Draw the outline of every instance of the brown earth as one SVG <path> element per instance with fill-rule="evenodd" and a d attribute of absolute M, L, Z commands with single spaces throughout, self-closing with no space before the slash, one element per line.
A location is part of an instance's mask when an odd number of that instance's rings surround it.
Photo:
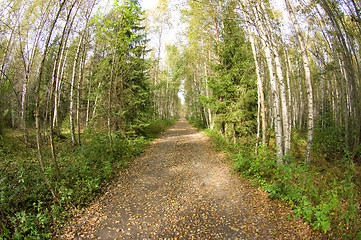
<path fill-rule="evenodd" d="M 72 220 L 70 224 L 62 230 L 60 239 L 319 239 L 320 237 L 313 232 L 309 226 L 298 219 L 294 220 L 288 217 L 292 211 L 283 202 L 269 199 L 265 193 L 254 187 L 236 174 L 231 174 L 232 170 L 227 160 L 210 145 L 209 138 L 189 125 L 185 120 L 181 119 L 172 127 L 152 143 L 143 154 L 136 158 L 122 174 L 119 180 L 109 188 L 105 195 L 98 199 L 88 208 Z"/>

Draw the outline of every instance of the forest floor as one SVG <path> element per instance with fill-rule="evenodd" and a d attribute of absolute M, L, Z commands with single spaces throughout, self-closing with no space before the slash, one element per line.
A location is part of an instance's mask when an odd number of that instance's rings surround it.
<path fill-rule="evenodd" d="M 122 174 L 119 179 L 109 186 L 104 195 L 97 199 L 87 208 L 72 219 L 56 238 L 63 239 L 212 239 L 321 239 L 320 235 L 300 219 L 293 219 L 289 217 L 292 213 L 291 209 L 282 201 L 269 199 L 265 193 L 254 187 L 246 180 L 233 173 L 230 164 L 221 153 L 217 153 L 210 144 L 209 138 L 188 124 L 185 119 L 181 119 L 152 143 L 142 155 L 138 156 Z"/>

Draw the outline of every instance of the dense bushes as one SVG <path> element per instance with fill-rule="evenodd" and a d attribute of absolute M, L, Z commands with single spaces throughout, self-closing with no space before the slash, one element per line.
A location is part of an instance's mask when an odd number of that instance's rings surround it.
<path fill-rule="evenodd" d="M 357 173 L 356 166 L 351 159 L 350 155 L 346 154 L 338 163 L 329 163 L 320 158 L 314 157 L 314 163 L 308 166 L 303 164 L 303 161 L 289 156 L 285 157 L 286 164 L 278 165 L 276 160 L 275 151 L 264 146 L 259 146 L 257 156 L 252 148 L 252 144 L 236 144 L 226 140 L 218 132 L 206 130 L 211 139 L 214 144 L 218 149 L 224 149 L 234 161 L 234 169 L 241 173 L 242 175 L 251 179 L 253 183 L 262 188 L 269 193 L 269 197 L 274 198 L 280 198 L 285 200 L 291 205 L 294 210 L 293 217 L 301 217 L 312 226 L 316 229 L 328 234 L 332 238 L 354 239 L 361 238 L 361 231 L 360 190 L 360 179 L 357 178 Z"/>
<path fill-rule="evenodd" d="M 159 119 L 152 122 L 146 127 L 144 131 L 144 135 L 149 138 L 154 138 L 158 136 L 159 134 L 163 132 L 168 128 L 175 123 L 176 119 L 172 120 L 163 119 Z"/>
<path fill-rule="evenodd" d="M 82 135 L 84 143 L 80 146 L 73 147 L 69 135 L 62 139 L 57 139 L 57 157 L 61 172 L 61 179 L 57 178 L 55 171 L 50 162 L 50 149 L 44 149 L 44 159 L 46 159 L 46 172 L 57 194 L 57 200 L 53 200 L 37 161 L 37 152 L 34 146 L 28 147 L 22 142 L 21 135 L 17 136 L 15 131 L 8 131 L 3 146 L 0 150 L 0 239 L 40 239 L 50 237 L 56 230 L 56 226 L 65 221 L 72 211 L 83 207 L 90 203 L 106 184 L 119 174 L 120 170 L 128 165 L 130 159 L 134 156 L 141 153 L 150 140 L 148 136 L 154 136 L 165 130 L 173 121 L 164 120 L 152 122 L 144 132 L 147 137 L 141 136 L 119 134 L 113 133 L 112 138 L 112 147 L 110 147 L 108 134 L 87 132 Z"/>

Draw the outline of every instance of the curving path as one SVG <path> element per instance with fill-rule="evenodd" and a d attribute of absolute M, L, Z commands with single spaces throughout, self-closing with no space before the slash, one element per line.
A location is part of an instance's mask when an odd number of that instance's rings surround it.
<path fill-rule="evenodd" d="M 67 239 L 235 239 L 317 239 L 309 227 L 300 220 L 290 220 L 287 216 L 290 212 L 289 208 L 283 206 L 281 202 L 268 199 L 266 194 L 251 186 L 247 181 L 232 173 L 229 165 L 222 155 L 214 151 L 207 137 L 189 125 L 185 120 L 181 119 L 172 127 L 164 133 L 149 146 L 144 153 L 134 160 L 121 176 L 119 180 L 109 188 L 107 193 L 86 210 L 64 229 L 60 238 Z"/>

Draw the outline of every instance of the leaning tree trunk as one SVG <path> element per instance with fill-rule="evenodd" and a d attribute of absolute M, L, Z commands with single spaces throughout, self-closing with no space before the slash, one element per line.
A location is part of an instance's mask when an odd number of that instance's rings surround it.
<path fill-rule="evenodd" d="M 272 55 L 270 47 L 270 42 L 266 40 L 268 38 L 264 27 L 265 23 L 261 21 L 260 17 L 258 14 L 257 9 L 255 9 L 256 13 L 256 22 L 259 29 L 264 46 L 264 50 L 267 64 L 269 72 L 271 91 L 271 95 L 273 100 L 273 111 L 275 123 L 275 137 L 277 149 L 277 155 L 278 159 L 276 163 L 281 164 L 284 162 L 282 158 L 284 154 L 283 139 L 282 121 L 281 116 L 282 112 L 281 111 L 281 104 L 279 92 L 276 78 Z"/>
<path fill-rule="evenodd" d="M 258 123 L 257 132 L 257 146 L 260 136 L 260 116 L 261 114 L 262 122 L 262 142 L 265 146 L 266 144 L 266 127 L 267 129 L 266 113 L 265 100 L 264 96 L 263 83 L 261 75 L 261 72 L 257 56 L 256 46 L 255 44 L 255 40 L 252 32 L 250 26 L 248 26 L 248 31 L 254 59 L 256 70 L 257 81 L 258 95 L 258 115 L 257 119 Z"/>
<path fill-rule="evenodd" d="M 63 0 L 65 1 L 61 2 L 57 13 L 51 25 L 47 39 L 45 43 L 45 47 L 40 67 L 36 85 L 36 100 L 35 109 L 34 113 L 35 113 L 36 136 L 37 146 L 39 158 L 39 163 L 43 173 L 46 184 L 47 184 L 54 199 L 57 199 L 52 185 L 49 180 L 45 172 L 44 160 L 43 159 L 41 145 L 40 120 L 39 116 L 40 106 L 40 91 L 43 73 L 48 52 L 50 40 L 57 21 L 62 10 L 67 0 Z"/>
<path fill-rule="evenodd" d="M 63 83 L 63 76 L 66 65 L 67 56 L 68 52 L 68 49 L 66 49 L 66 51 L 61 68 L 60 75 L 57 82 L 55 92 L 54 110 L 53 121 L 53 125 L 55 128 L 59 128 L 58 115 L 58 110 L 60 105 L 61 99 L 61 91 Z"/>
<path fill-rule="evenodd" d="M 84 51 L 82 55 L 80 64 L 79 65 L 78 75 L 77 100 L 77 107 L 76 111 L 77 121 L 77 127 L 78 141 L 78 145 L 81 145 L 80 126 L 80 110 L 81 96 L 81 92 L 83 77 L 83 70 L 85 63 L 86 56 L 85 55 L 85 45 L 83 51 Z"/>
<path fill-rule="evenodd" d="M 74 1 L 67 15 L 67 17 L 63 30 L 58 51 L 56 57 L 54 65 L 53 73 L 52 78 L 50 90 L 49 103 L 49 107 L 50 121 L 49 125 L 50 129 L 50 140 L 51 152 L 53 161 L 56 171 L 58 179 L 60 179 L 60 169 L 57 162 L 55 146 L 54 139 L 53 119 L 54 107 L 54 96 L 55 88 L 56 86 L 59 73 L 59 70 L 61 66 L 61 62 L 62 56 L 64 52 L 64 47 L 62 46 L 66 45 L 65 41 L 63 40 L 67 39 L 67 34 L 66 32 L 68 28 L 72 28 L 72 21 L 70 25 L 69 23 L 71 16 L 72 10 L 77 1 Z"/>
<path fill-rule="evenodd" d="M 303 36 L 299 26 L 295 15 L 295 11 L 289 0 L 285 0 L 286 5 L 297 36 L 298 41 L 300 46 L 300 50 L 302 55 L 303 64 L 305 75 L 306 90 L 308 102 L 308 122 L 307 120 L 308 128 L 308 134 L 307 143 L 306 158 L 305 162 L 308 164 L 311 160 L 311 155 L 313 140 L 314 124 L 314 120 L 313 97 L 313 92 L 311 74 L 308 55 Z"/>
<path fill-rule="evenodd" d="M 269 38 L 270 47 L 274 55 L 275 64 L 276 68 L 276 75 L 277 73 L 279 91 L 281 103 L 281 112 L 282 112 L 281 116 L 282 122 L 283 143 L 284 149 L 283 148 L 284 154 L 289 153 L 291 145 L 291 129 L 289 123 L 289 117 L 290 119 L 289 111 L 289 107 L 287 103 L 287 95 L 286 90 L 287 86 L 286 86 L 283 74 L 283 70 L 280 56 L 278 48 L 279 48 L 279 43 L 278 43 L 274 34 L 274 28 L 271 23 L 268 16 L 265 15 L 264 18 L 266 33 Z M 263 2 L 261 4 L 262 12 L 266 12 Z"/>
<path fill-rule="evenodd" d="M 113 150 L 112 130 L 112 100 L 113 82 L 114 74 L 115 56 L 115 50 L 113 50 L 113 52 L 111 70 L 110 75 L 111 73 L 109 85 L 108 100 L 108 132 L 109 142 L 111 150 Z"/>
<path fill-rule="evenodd" d="M 26 65 L 25 55 L 23 50 L 21 47 L 21 53 L 22 53 L 25 76 L 22 88 L 23 89 L 22 93 L 21 104 L 21 111 L 20 118 L 21 127 L 24 133 L 24 139 L 26 144 L 28 141 L 27 137 L 26 114 L 26 108 L 27 104 L 26 99 L 28 89 L 28 85 L 31 75 L 31 71 L 34 61 L 38 43 L 40 39 L 42 31 L 46 21 L 46 19 L 49 14 L 49 4 L 47 7 L 45 16 L 41 19 L 41 23 L 40 24 L 39 29 L 36 33 L 34 44 L 33 48 L 32 48 L 29 60 L 29 61 Z"/>
<path fill-rule="evenodd" d="M 70 88 L 70 98 L 69 115 L 70 127 L 71 137 L 73 145 L 76 145 L 77 143 L 74 126 L 74 92 L 75 80 L 76 68 L 80 52 L 81 46 L 83 39 L 83 35 L 81 35 L 79 41 L 77 48 L 73 65 L 71 81 Z"/>

